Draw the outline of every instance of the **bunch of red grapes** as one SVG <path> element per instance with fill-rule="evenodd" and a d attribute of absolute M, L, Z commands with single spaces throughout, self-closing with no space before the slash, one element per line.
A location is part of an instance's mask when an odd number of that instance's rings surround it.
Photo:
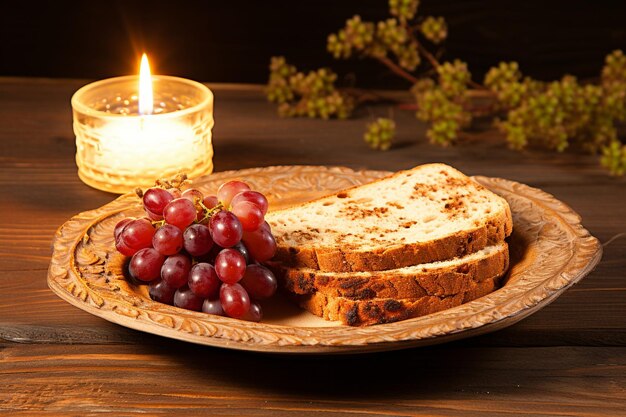
<path fill-rule="evenodd" d="M 274 256 L 276 244 L 269 225 L 263 220 L 268 208 L 268 202 L 264 195 L 251 189 L 245 182 L 231 181 L 220 185 L 216 196 L 203 196 L 201 192 L 192 188 L 181 192 L 179 188 L 152 187 L 142 194 L 143 206 L 147 216 L 142 218 L 125 218 L 116 225 L 114 233 L 117 250 L 124 255 L 132 257 L 128 266 L 128 273 L 136 280 L 149 283 L 149 294 L 153 300 L 186 309 L 254 321 L 261 321 L 262 311 L 258 301 L 272 296 L 277 288 L 277 281 L 272 272 L 261 264 Z"/>

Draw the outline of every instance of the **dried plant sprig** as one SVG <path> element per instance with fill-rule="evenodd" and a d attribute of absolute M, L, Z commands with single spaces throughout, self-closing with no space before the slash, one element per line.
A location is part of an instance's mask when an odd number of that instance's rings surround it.
<path fill-rule="evenodd" d="M 620 49 L 608 54 L 601 72 L 601 82 L 597 84 L 582 83 L 570 75 L 553 82 L 542 82 L 523 76 L 517 62 L 501 62 L 486 73 L 483 85 L 473 81 L 467 64 L 462 61 L 441 62 L 425 45 L 438 45 L 448 37 L 448 27 L 444 18 L 430 16 L 423 18 L 418 15 L 419 0 L 389 0 L 390 17 L 376 22 L 363 21 L 358 14 L 347 20 L 345 26 L 327 37 L 327 49 L 336 59 L 369 58 L 376 60 L 409 83 L 417 105 L 416 118 L 431 123 L 426 135 L 432 143 L 446 146 L 458 141 L 461 130 L 469 126 L 475 116 L 493 115 L 495 125 L 504 135 L 511 148 L 521 150 L 530 144 L 562 152 L 575 142 L 591 153 L 601 153 L 600 163 L 614 175 L 624 175 L 626 170 L 626 146 L 621 143 L 617 134 L 617 124 L 626 121 L 626 57 Z M 268 99 L 279 104 L 279 113 L 284 116 L 335 117 L 345 118 L 351 115 L 355 102 L 335 87 L 336 74 L 327 68 L 304 74 L 299 72 L 281 57 L 271 59 Z M 491 98 L 491 106 L 479 108 L 473 104 L 472 97 L 478 94 Z M 377 141 L 377 136 L 366 133 L 366 142 L 375 149 L 389 149 Z M 418 76 L 417 69 L 425 64 L 431 67 L 429 76 Z M 370 124 L 367 129 L 378 129 L 377 124 Z"/>

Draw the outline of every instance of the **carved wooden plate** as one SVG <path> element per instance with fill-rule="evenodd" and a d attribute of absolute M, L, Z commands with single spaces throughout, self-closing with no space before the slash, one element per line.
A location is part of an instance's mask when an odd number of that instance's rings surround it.
<path fill-rule="evenodd" d="M 138 330 L 195 343 L 244 350 L 287 353 L 344 353 L 389 350 L 440 343 L 494 331 L 511 325 L 545 306 L 591 271 L 601 258 L 600 243 L 582 227 L 580 217 L 566 205 L 541 190 L 499 178 L 473 177 L 479 182 L 508 201 L 513 214 L 514 232 L 510 239 L 511 267 L 504 286 L 491 294 L 463 305 L 426 316 L 393 323 L 360 328 L 354 328 L 323 320 L 276 296 L 263 305 L 265 316 L 263 322 L 255 323 L 189 311 L 154 302 L 147 295 L 146 286 L 132 286 L 122 275 L 123 257 L 115 251 L 112 235 L 115 224 L 124 216 L 141 216 L 140 200 L 134 195 L 125 195 L 98 209 L 78 214 L 57 230 L 47 283 L 55 293 L 73 305 L 109 321 Z M 281 166 L 217 173 L 195 181 L 195 186 L 213 194 L 220 183 L 233 178 L 243 179 L 268 196 L 271 208 L 278 208 L 304 201 L 354 185 L 365 183 L 389 173 L 380 171 L 355 171 L 341 167 Z"/>

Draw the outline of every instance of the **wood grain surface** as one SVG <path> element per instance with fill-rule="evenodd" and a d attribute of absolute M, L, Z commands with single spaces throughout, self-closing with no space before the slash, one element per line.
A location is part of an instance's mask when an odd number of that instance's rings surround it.
<path fill-rule="evenodd" d="M 448 345 L 366 356 L 303 359 L 233 352 L 227 350 L 194 346 L 129 330 L 84 313 L 56 297 L 45 285 L 53 234 L 71 215 L 109 203 L 115 196 L 86 187 L 76 175 L 69 97 L 85 81 L 3 78 L 0 87 L 0 412 L 37 411 L 58 415 L 125 414 L 178 414 L 182 409 L 216 415 L 419 415 L 537 415 L 618 416 L 626 409 L 626 240 L 623 236 L 605 246 L 602 261 L 590 275 L 543 310 L 506 330 Z M 533 151 L 521 153 L 508 150 L 497 132 L 477 129 L 465 135 L 461 145 L 446 150 L 426 144 L 423 127 L 410 112 L 395 111 L 399 131 L 397 147 L 385 153 L 370 151 L 362 142 L 363 125 L 369 118 L 367 109 L 350 121 L 324 121 L 304 119 L 278 119 L 273 106 L 266 104 L 258 86 L 213 86 L 216 98 L 214 141 L 216 171 L 283 164 L 342 165 L 357 169 L 397 170 L 432 161 L 448 163 L 468 174 L 502 177 L 539 187 L 571 206 L 582 216 L 584 226 L 603 243 L 626 229 L 626 180 L 610 178 L 598 167 L 596 157 L 566 153 L 562 155 Z M 384 106 L 370 108 L 374 114 L 387 114 Z"/>
<path fill-rule="evenodd" d="M 187 414 L 265 416 L 315 415 L 412 416 L 416 415 L 443 416 L 474 415 L 503 416 L 519 415 L 542 416 L 621 416 L 626 395 L 620 383 L 623 379 L 623 359 L 626 347 L 541 347 L 521 349 L 512 347 L 470 347 L 454 344 L 443 347 L 350 357 L 288 358 L 198 347 L 181 342 L 164 340 L 158 344 L 145 343 L 126 346 L 71 345 L 67 346 L 15 345 L 4 346 L 0 353 L 2 360 L 0 403 L 12 410 L 38 411 L 55 414 L 93 415 L 104 413 L 127 415 L 141 410 L 149 415 L 161 413 L 171 415 Z"/>

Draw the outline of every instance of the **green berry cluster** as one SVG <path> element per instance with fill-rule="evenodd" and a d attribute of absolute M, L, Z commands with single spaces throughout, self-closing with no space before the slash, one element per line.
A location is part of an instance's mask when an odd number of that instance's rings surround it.
<path fill-rule="evenodd" d="M 603 103 L 605 108 L 611 117 L 623 122 L 626 118 L 626 57 L 621 50 L 617 50 L 606 56 L 605 64 L 602 70 L 601 77 L 601 84 L 604 93 L 603 98 Z"/>
<path fill-rule="evenodd" d="M 432 143 L 444 146 L 450 145 L 457 140 L 459 131 L 471 123 L 472 115 L 467 109 L 467 98 L 465 94 L 467 90 L 467 83 L 472 79 L 466 64 L 456 59 L 453 63 L 447 62 L 437 67 L 438 84 L 429 79 L 422 79 L 412 87 L 412 91 L 416 99 L 418 110 L 416 114 L 418 119 L 430 122 L 431 126 L 427 131 L 427 136 Z"/>
<path fill-rule="evenodd" d="M 601 75 L 601 84 L 603 91 L 603 95 L 602 100 L 607 119 L 614 119 L 623 123 L 626 119 L 626 56 L 621 50 L 617 50 L 606 56 L 605 63 Z M 605 145 L 601 147 L 602 156 L 600 162 L 602 166 L 609 170 L 611 175 L 622 176 L 626 174 L 626 145 L 622 144 L 617 137 L 616 130 L 612 122 L 602 124 L 596 132 L 605 137 Z"/>
<path fill-rule="evenodd" d="M 467 67 L 467 64 L 457 59 L 453 62 L 445 62 L 438 67 L 437 68 L 437 72 L 439 79 L 439 85 L 446 95 L 451 98 L 463 95 L 467 89 L 467 85 L 471 79 L 471 75 Z"/>
<path fill-rule="evenodd" d="M 509 145 L 515 149 L 523 149 L 531 144 L 562 152 L 574 143 L 592 153 L 601 153 L 601 163 L 614 175 L 626 175 L 626 146 L 619 141 L 616 124 L 626 122 L 626 55 L 621 51 L 615 51 L 607 56 L 601 74 L 601 82 L 597 84 L 581 83 L 575 77 L 567 76 L 555 82 L 540 82 L 522 74 L 517 62 L 503 62 L 492 68 L 485 74 L 483 87 L 473 82 L 466 63 L 459 60 L 440 63 L 436 55 L 428 51 L 421 40 L 437 45 L 444 41 L 448 34 L 447 22 L 441 17 L 421 17 L 417 16 L 419 0 L 388 0 L 390 17 L 376 22 L 363 21 L 358 14 L 347 20 L 345 26 L 327 38 L 327 49 L 337 59 L 346 59 L 356 56 L 376 59 L 396 74 L 410 82 L 418 107 L 416 118 L 431 123 L 426 135 L 433 144 L 448 145 L 458 140 L 460 130 L 471 124 L 473 116 L 496 115 L 495 124 L 504 134 Z M 269 84 L 267 94 L 269 100 L 279 104 L 279 113 L 284 116 L 335 117 L 344 118 L 349 116 L 355 104 L 353 99 L 335 88 L 336 74 L 326 68 L 306 73 L 299 72 L 282 57 L 274 57 L 271 62 Z M 373 149 L 389 149 L 395 127 L 390 119 L 379 119 L 367 127 L 364 139 Z M 422 61 L 428 62 L 436 74 L 435 78 L 418 77 L 415 72 Z M 486 98 L 490 105 L 479 109 L 472 97 L 476 94 Z"/>
<path fill-rule="evenodd" d="M 409 27 L 396 18 L 391 18 L 374 23 L 361 21 L 361 17 L 357 15 L 346 21 L 346 25 L 336 33 L 329 35 L 327 41 L 327 50 L 337 59 L 348 59 L 357 54 L 364 56 L 380 59 L 392 54 L 396 57 L 399 66 L 407 70 L 414 71 L 420 62 L 416 41 Z"/>
<path fill-rule="evenodd" d="M 270 77 L 266 92 L 268 100 L 278 104 L 278 111 L 281 116 L 289 117 L 304 116 L 327 119 L 332 117 L 345 118 L 349 117 L 354 107 L 354 100 L 349 96 L 337 90 L 335 86 L 337 75 L 329 69 L 323 68 L 307 73 L 298 72 L 295 66 L 288 64 L 284 57 L 272 57 L 270 64 Z"/>
<path fill-rule="evenodd" d="M 446 146 L 451 144 L 457 140 L 459 131 L 471 122 L 471 114 L 464 109 L 463 104 L 454 101 L 446 95 L 441 87 L 435 87 L 424 91 L 416 90 L 415 96 L 418 109 L 416 117 L 421 120 L 432 123 L 426 133 L 431 143 Z"/>
<path fill-rule="evenodd" d="M 498 66 L 490 68 L 484 78 L 484 85 L 489 88 L 499 91 L 509 84 L 518 82 L 522 79 L 522 75 L 519 69 L 519 66 L 517 62 L 500 62 Z"/>
<path fill-rule="evenodd" d="M 616 176 L 623 176 L 626 172 L 626 145 L 622 144 L 617 140 L 613 140 L 606 146 L 602 148 L 602 154 L 600 162 L 602 166 L 609 170 L 610 174 Z"/>
<path fill-rule="evenodd" d="M 391 15 L 395 16 L 403 21 L 407 21 L 413 19 L 416 15 L 419 2 L 418 0 L 389 0 L 389 10 Z"/>
<path fill-rule="evenodd" d="M 376 41 L 371 51 L 372 55 L 385 56 L 388 52 L 392 52 L 396 58 L 400 67 L 413 72 L 420 63 L 420 58 L 417 49 L 417 44 L 415 40 L 411 35 L 410 30 L 396 19 L 390 17 L 390 19 L 379 21 L 376 26 Z"/>
<path fill-rule="evenodd" d="M 423 22 L 420 24 L 419 29 L 423 36 L 434 44 L 438 44 L 445 40 L 447 36 L 447 25 L 443 17 L 436 17 L 430 16 L 425 18 Z"/>
<path fill-rule="evenodd" d="M 497 99 L 497 108 L 500 110 L 506 110 L 517 107 L 521 104 L 523 98 L 540 92 L 543 87 L 543 84 L 528 77 L 523 78 L 517 62 L 501 62 L 499 65 L 490 69 L 485 76 L 484 81 L 484 85 L 494 93 Z"/>
<path fill-rule="evenodd" d="M 490 69 L 485 78 L 485 85 L 494 92 L 498 100 L 499 108 L 506 111 L 506 118 L 496 123 L 513 149 L 524 149 L 529 143 L 562 152 L 573 142 L 578 142 L 587 150 L 594 153 L 604 148 L 606 155 L 616 155 L 615 148 L 606 149 L 618 140 L 614 121 L 623 121 L 626 117 L 626 59 L 620 50 L 608 55 L 602 74 L 602 84 L 581 84 L 575 77 L 565 76 L 559 81 L 544 83 L 523 77 L 516 63 L 502 63 L 497 67 Z"/>
<path fill-rule="evenodd" d="M 588 126 L 596 123 L 593 119 L 596 115 L 595 109 L 599 103 L 601 90 L 596 86 L 581 86 L 574 77 L 565 76 L 562 80 L 546 84 L 540 92 L 523 96 L 518 106 L 509 110 L 506 120 L 498 124 L 504 133 L 511 147 L 515 149 L 523 149 L 531 141 L 541 146 L 561 152 L 569 146 L 570 139 L 582 134 L 584 129 Z"/>
<path fill-rule="evenodd" d="M 285 58 L 281 56 L 272 57 L 270 63 L 270 74 L 268 84 L 266 91 L 267 97 L 270 102 L 281 104 L 294 100 L 294 93 L 290 83 L 290 78 L 297 73 L 296 67 L 287 63 Z"/>
<path fill-rule="evenodd" d="M 389 0 L 389 11 L 392 17 L 376 22 L 364 22 L 358 14 L 347 20 L 345 26 L 336 33 L 330 34 L 327 39 L 327 50 L 337 59 L 347 59 L 356 55 L 378 59 L 386 65 L 392 67 L 397 66 L 400 70 L 413 71 L 419 66 L 421 60 L 418 51 L 418 42 L 416 36 L 421 26 L 409 23 L 415 18 L 419 4 L 418 0 Z M 434 39 L 444 38 L 447 31 L 443 19 L 428 18 L 425 28 Z"/>
<path fill-rule="evenodd" d="M 372 149 L 381 150 L 387 150 L 391 147 L 393 139 L 395 136 L 395 130 L 396 126 L 394 120 L 387 118 L 379 118 L 366 125 L 366 131 L 364 135 L 364 140 Z"/>
<path fill-rule="evenodd" d="M 327 39 L 327 50 L 337 59 L 347 59 L 353 56 L 355 52 L 361 53 L 371 48 L 374 38 L 375 27 L 373 23 L 369 22 L 363 22 L 360 16 L 356 15 L 352 18 L 347 20 L 345 27 L 335 34 L 330 34 Z"/>
<path fill-rule="evenodd" d="M 389 11 L 392 17 L 376 22 L 365 22 L 357 15 L 346 21 L 346 26 L 328 37 L 327 49 L 337 59 L 351 58 L 356 54 L 377 59 L 413 82 L 416 78 L 403 71 L 414 72 L 421 63 L 417 34 L 419 34 L 437 45 L 447 37 L 447 25 L 442 17 L 427 17 L 420 24 L 416 16 L 419 0 L 389 0 Z M 470 123 L 471 115 L 465 108 L 465 93 L 471 77 L 466 64 L 458 60 L 435 65 L 432 61 L 432 57 L 427 56 L 437 71 L 438 84 L 427 85 L 418 80 L 413 89 L 418 105 L 417 117 L 433 123 L 427 134 L 431 142 L 446 145 L 456 140 L 459 130 Z"/>
<path fill-rule="evenodd" d="M 603 85 L 608 87 L 614 84 L 622 84 L 626 82 L 626 55 L 620 50 L 616 50 L 605 57 L 605 65 L 602 70 L 601 77 Z"/>

